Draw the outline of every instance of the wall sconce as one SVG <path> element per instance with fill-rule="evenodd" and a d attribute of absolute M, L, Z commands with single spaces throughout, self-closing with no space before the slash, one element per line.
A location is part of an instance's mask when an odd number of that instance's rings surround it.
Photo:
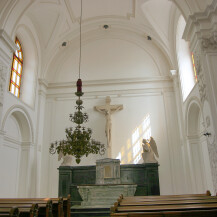
<path fill-rule="evenodd" d="M 211 133 L 206 132 L 206 133 L 203 134 L 203 135 L 208 137 L 211 136 Z"/>

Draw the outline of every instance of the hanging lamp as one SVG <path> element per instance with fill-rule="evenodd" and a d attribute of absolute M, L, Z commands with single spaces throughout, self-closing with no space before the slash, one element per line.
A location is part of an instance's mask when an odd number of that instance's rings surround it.
<path fill-rule="evenodd" d="M 83 112 L 84 107 L 83 106 L 83 102 L 81 98 L 83 94 L 82 89 L 82 81 L 80 77 L 81 71 L 81 33 L 82 11 L 82 0 L 81 1 L 80 26 L 80 44 L 79 67 L 79 76 L 76 84 L 77 88 L 77 92 L 75 92 L 75 94 L 78 98 L 76 101 L 76 107 L 75 105 L 76 110 L 74 113 L 69 115 L 70 119 L 71 122 L 74 123 L 75 127 L 74 128 L 72 127 L 65 129 L 66 134 L 66 138 L 65 140 L 57 141 L 53 143 L 51 143 L 49 151 L 51 154 L 55 154 L 55 153 L 59 154 L 68 155 L 74 156 L 76 160 L 76 163 L 79 164 L 81 160 L 81 157 L 86 156 L 86 157 L 90 154 L 99 154 L 103 155 L 105 152 L 105 145 L 91 138 L 92 134 L 92 130 L 89 128 L 84 127 L 83 124 L 87 122 L 88 121 L 88 117 L 87 113 Z"/>

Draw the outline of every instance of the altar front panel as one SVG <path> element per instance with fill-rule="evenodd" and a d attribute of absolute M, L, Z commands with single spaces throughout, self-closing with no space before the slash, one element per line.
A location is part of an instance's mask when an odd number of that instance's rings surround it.
<path fill-rule="evenodd" d="M 130 164 L 120 165 L 121 184 L 136 184 L 137 186 L 135 196 L 156 195 L 160 195 L 159 181 L 158 168 L 159 165 L 156 163 L 151 163 L 149 164 Z M 59 192 L 58 190 L 59 197 L 67 197 L 67 195 L 71 193 L 72 201 L 81 201 L 81 198 L 79 194 L 77 186 L 80 185 L 90 185 L 88 184 L 94 185 L 96 182 L 96 166 L 60 166 L 59 169 Z"/>

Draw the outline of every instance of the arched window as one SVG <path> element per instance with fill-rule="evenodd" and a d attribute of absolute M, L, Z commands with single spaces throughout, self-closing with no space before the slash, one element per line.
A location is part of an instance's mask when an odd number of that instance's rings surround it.
<path fill-rule="evenodd" d="M 17 97 L 19 97 L 20 93 L 21 78 L 23 65 L 23 54 L 21 45 L 17 37 L 15 40 L 15 42 L 18 48 L 13 55 L 13 59 L 12 63 L 11 74 L 10 80 L 9 91 Z"/>
<path fill-rule="evenodd" d="M 186 23 L 183 16 L 180 16 L 177 27 L 176 38 L 176 47 L 177 57 L 179 69 L 179 73 L 181 84 L 183 100 L 184 101 L 187 97 L 193 88 L 196 82 L 197 82 L 197 78 L 196 71 L 194 63 L 194 57 L 192 52 L 191 54 L 189 47 L 189 43 L 182 39 L 183 34 L 186 24 Z"/>

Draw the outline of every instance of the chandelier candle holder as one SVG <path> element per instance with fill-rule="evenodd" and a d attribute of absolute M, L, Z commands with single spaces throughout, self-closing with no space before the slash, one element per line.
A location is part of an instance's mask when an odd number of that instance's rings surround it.
<path fill-rule="evenodd" d="M 86 156 L 86 157 L 90 154 L 99 154 L 104 155 L 105 151 L 105 145 L 93 139 L 91 139 L 92 131 L 90 128 L 85 128 L 82 123 L 86 123 L 88 121 L 88 117 L 87 113 L 83 112 L 82 113 L 83 106 L 83 102 L 81 99 L 82 94 L 83 96 L 82 87 L 82 80 L 80 79 L 81 57 L 81 33 L 82 11 L 82 0 L 81 1 L 81 5 L 80 28 L 80 46 L 79 69 L 79 77 L 76 84 L 77 86 L 77 92 L 75 92 L 75 95 L 79 98 L 75 101 L 77 106 L 75 106 L 76 110 L 74 113 L 69 115 L 71 121 L 76 125 L 75 128 L 71 127 L 65 130 L 66 134 L 66 139 L 61 141 L 57 141 L 53 143 L 51 143 L 49 151 L 51 154 L 55 154 L 55 153 L 63 155 L 70 155 L 75 157 L 77 165 L 81 162 L 81 157 Z"/>
<path fill-rule="evenodd" d="M 83 102 L 81 99 L 82 94 L 83 96 L 82 87 L 82 83 L 81 79 L 78 79 L 77 84 L 77 92 L 74 94 L 79 97 L 76 101 L 76 107 L 75 105 L 76 110 L 74 113 L 69 115 L 71 121 L 76 124 L 75 128 L 71 127 L 65 130 L 66 134 L 66 138 L 65 140 L 57 141 L 53 143 L 51 143 L 50 148 L 49 150 L 51 154 L 56 154 L 54 153 L 60 154 L 61 152 L 64 156 L 66 155 L 70 155 L 75 157 L 77 165 L 78 164 L 79 164 L 82 156 L 86 156 L 86 157 L 90 154 L 99 154 L 104 155 L 105 153 L 105 145 L 93 139 L 91 139 L 92 134 L 92 130 L 89 128 L 85 128 L 82 123 L 86 123 L 88 121 L 88 117 L 87 113 L 83 112 L 82 113 L 83 106 Z"/>

